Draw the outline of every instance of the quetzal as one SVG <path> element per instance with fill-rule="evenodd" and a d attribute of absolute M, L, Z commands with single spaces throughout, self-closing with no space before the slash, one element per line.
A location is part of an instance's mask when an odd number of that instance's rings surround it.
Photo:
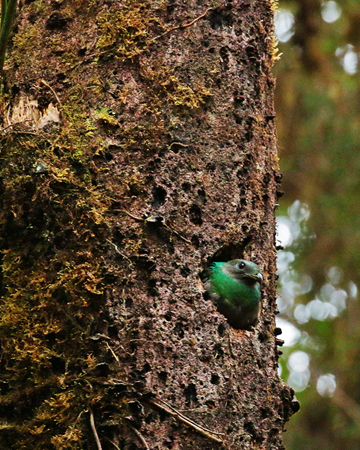
<path fill-rule="evenodd" d="M 258 266 L 253 262 L 241 259 L 237 259 L 226 262 L 214 262 L 206 269 L 204 286 L 210 297 L 217 307 L 218 311 L 226 317 L 230 326 L 236 329 L 249 329 L 255 322 L 257 318 L 260 306 L 261 294 L 261 285 L 263 278 Z"/>

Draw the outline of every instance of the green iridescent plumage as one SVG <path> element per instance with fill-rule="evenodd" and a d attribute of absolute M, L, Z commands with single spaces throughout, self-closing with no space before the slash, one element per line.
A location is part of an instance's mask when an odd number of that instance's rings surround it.
<path fill-rule="evenodd" d="M 233 260 L 226 262 L 214 262 L 207 270 L 207 280 L 204 285 L 219 312 L 225 316 L 232 327 L 238 329 L 248 329 L 253 325 L 257 318 L 260 305 L 262 276 L 257 265 L 251 261 L 241 260 Z"/>

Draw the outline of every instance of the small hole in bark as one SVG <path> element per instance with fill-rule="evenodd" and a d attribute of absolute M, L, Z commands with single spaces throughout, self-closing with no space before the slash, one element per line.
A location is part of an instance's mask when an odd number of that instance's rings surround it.
<path fill-rule="evenodd" d="M 174 332 L 178 334 L 178 336 L 182 339 L 184 336 L 184 332 L 183 327 L 181 323 L 177 323 L 174 328 Z"/>
<path fill-rule="evenodd" d="M 180 144 L 182 143 L 172 143 L 171 146 L 171 150 L 176 154 L 180 152 L 181 151 L 188 150 L 185 146 Z"/>
<path fill-rule="evenodd" d="M 148 291 L 149 295 L 153 296 L 157 296 L 158 294 L 158 292 L 156 288 L 156 280 L 154 279 L 150 279 L 148 282 Z"/>
<path fill-rule="evenodd" d="M 136 257 L 136 264 L 139 269 L 144 271 L 147 275 L 150 274 L 151 271 L 155 269 L 156 265 L 154 262 L 155 261 L 150 260 L 146 254 L 144 254 Z"/>
<path fill-rule="evenodd" d="M 229 69 L 229 49 L 226 47 L 222 47 L 220 50 L 220 56 L 222 60 L 222 62 L 223 70 L 226 71 Z"/>
<path fill-rule="evenodd" d="M 59 374 L 65 373 L 66 367 L 65 359 L 64 361 L 62 358 L 56 357 L 52 357 L 50 360 L 51 365 L 54 373 Z"/>
<path fill-rule="evenodd" d="M 190 275 L 191 271 L 187 266 L 185 266 L 180 269 L 180 271 L 181 275 L 186 278 L 187 277 Z"/>
<path fill-rule="evenodd" d="M 257 429 L 255 427 L 253 423 L 249 421 L 249 422 L 244 423 L 244 430 L 253 436 L 256 440 L 257 441 L 261 442 L 262 440 L 262 439 L 259 435 L 259 433 Z"/>
<path fill-rule="evenodd" d="M 274 437 L 280 433 L 280 430 L 276 428 L 272 428 L 269 433 L 269 437 L 273 438 Z"/>
<path fill-rule="evenodd" d="M 103 377 L 104 377 L 108 376 L 109 372 L 109 366 L 106 362 L 102 362 L 102 363 L 97 364 L 96 369 L 96 376 Z"/>
<path fill-rule="evenodd" d="M 175 252 L 174 244 L 172 242 L 168 242 L 167 246 L 169 254 L 174 254 Z"/>
<path fill-rule="evenodd" d="M 68 19 L 57 12 L 55 12 L 47 19 L 46 24 L 46 29 L 52 30 L 55 29 L 61 29 L 65 27 L 68 21 Z"/>
<path fill-rule="evenodd" d="M 152 191 L 153 198 L 152 202 L 154 206 L 154 207 L 158 207 L 164 204 L 166 197 L 167 193 L 165 189 L 163 187 L 159 186 L 155 187 L 154 187 Z"/>
<path fill-rule="evenodd" d="M 224 354 L 224 351 L 222 349 L 221 344 L 218 343 L 214 345 L 214 354 L 217 359 L 221 358 Z"/>
<path fill-rule="evenodd" d="M 246 53 L 249 59 L 255 59 L 256 61 L 256 52 L 254 47 L 250 46 L 248 46 L 245 51 L 246 51 Z"/>
<path fill-rule="evenodd" d="M 182 188 L 185 192 L 189 192 L 191 189 L 191 184 L 187 182 L 186 182 L 182 184 Z"/>
<path fill-rule="evenodd" d="M 116 382 L 116 384 L 115 385 L 110 387 L 109 389 L 111 392 L 112 393 L 116 394 L 125 392 L 127 391 L 127 387 L 126 383 Z"/>
<path fill-rule="evenodd" d="M 213 224 L 213 227 L 216 229 L 224 230 L 226 229 L 225 225 L 219 224 Z"/>
<path fill-rule="evenodd" d="M 209 363 L 210 365 L 211 358 L 208 356 L 199 356 L 199 358 L 198 359 L 208 365 Z"/>
<path fill-rule="evenodd" d="M 145 363 L 143 367 L 143 373 L 147 373 L 151 371 L 151 367 L 149 363 Z"/>
<path fill-rule="evenodd" d="M 197 235 L 193 235 L 191 239 L 192 244 L 197 248 L 199 248 L 200 244 L 199 237 Z"/>
<path fill-rule="evenodd" d="M 128 407 L 130 412 L 135 415 L 137 415 L 141 413 L 143 408 L 142 409 L 142 405 L 137 401 L 129 401 L 128 403 Z"/>
<path fill-rule="evenodd" d="M 242 206 L 246 206 L 248 202 L 246 198 L 241 198 L 240 201 L 240 205 Z"/>
<path fill-rule="evenodd" d="M 244 166 L 242 167 L 237 172 L 237 177 L 240 179 L 244 179 L 248 174 L 248 167 Z M 240 195 L 243 195 L 245 192 L 245 190 L 241 188 Z"/>
<path fill-rule="evenodd" d="M 184 389 L 185 401 L 186 404 L 189 405 L 192 403 L 197 403 L 197 394 L 195 385 L 192 383 L 190 384 L 189 384 L 187 388 Z"/>
<path fill-rule="evenodd" d="M 15 85 L 11 88 L 11 92 L 15 95 L 19 93 L 20 91 L 20 90 L 19 86 Z"/>
<path fill-rule="evenodd" d="M 189 211 L 190 217 L 191 222 L 195 224 L 196 225 L 202 225 L 203 221 L 201 217 L 201 210 L 199 206 L 195 204 L 193 204 Z"/>
<path fill-rule="evenodd" d="M 245 140 L 249 142 L 251 141 L 253 137 L 253 133 L 252 131 L 248 131 L 245 135 Z"/>
<path fill-rule="evenodd" d="M 266 333 L 262 332 L 260 332 L 258 337 L 260 342 L 262 343 L 268 340 L 268 337 Z"/>
<path fill-rule="evenodd" d="M 200 199 L 204 205 L 205 205 L 207 201 L 206 198 L 206 193 L 204 189 L 200 189 L 197 191 L 199 198 L 200 196 Z"/>
<path fill-rule="evenodd" d="M 243 107 L 245 98 L 241 96 L 240 96 L 234 99 L 234 107 L 240 109 L 244 108 Z"/>
<path fill-rule="evenodd" d="M 211 400 L 207 400 L 209 401 L 206 401 L 206 404 L 207 406 L 210 410 L 215 409 L 215 402 Z"/>
<path fill-rule="evenodd" d="M 218 375 L 214 374 L 212 374 L 211 379 L 211 383 L 215 385 L 218 385 L 220 381 L 220 379 Z"/>
<path fill-rule="evenodd" d="M 133 304 L 133 302 L 132 298 L 128 297 L 127 297 L 125 301 L 125 304 L 126 308 L 130 308 Z"/>
<path fill-rule="evenodd" d="M 222 322 L 218 327 L 218 333 L 221 338 L 224 335 L 226 328 L 224 324 Z"/>
<path fill-rule="evenodd" d="M 113 154 L 109 152 L 105 152 L 104 157 L 107 161 L 112 161 L 114 157 L 113 158 Z"/>
<path fill-rule="evenodd" d="M 113 326 L 109 326 L 107 330 L 107 333 L 110 338 L 114 338 L 113 339 L 118 337 L 118 332 L 117 327 Z"/>
<path fill-rule="evenodd" d="M 211 27 L 215 30 L 220 30 L 225 26 L 231 26 L 233 22 L 233 20 L 231 16 L 221 9 L 219 8 L 215 8 L 217 9 L 214 9 L 209 18 Z"/>
<path fill-rule="evenodd" d="M 163 381 L 166 381 L 167 379 L 168 373 L 166 371 L 162 371 L 158 374 L 158 378 Z"/>
<path fill-rule="evenodd" d="M 159 416 L 159 414 L 155 411 L 150 413 L 145 417 L 145 421 L 148 425 L 149 424 L 158 420 Z"/>

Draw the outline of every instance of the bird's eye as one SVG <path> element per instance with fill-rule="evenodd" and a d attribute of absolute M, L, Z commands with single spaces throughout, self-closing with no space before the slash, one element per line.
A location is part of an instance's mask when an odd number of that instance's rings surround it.
<path fill-rule="evenodd" d="M 245 263 L 244 262 L 240 262 L 242 263 L 239 263 L 238 267 L 240 268 L 238 269 L 243 269 L 245 267 Z"/>

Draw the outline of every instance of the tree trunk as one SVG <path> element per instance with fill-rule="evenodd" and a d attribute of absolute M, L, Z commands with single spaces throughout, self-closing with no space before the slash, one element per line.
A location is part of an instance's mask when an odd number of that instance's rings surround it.
<path fill-rule="evenodd" d="M 270 1 L 84 1 L 25 2 L 21 9 L 7 62 L 4 88 L 1 171 L 2 298 L 0 332 L 2 348 L 0 414 L 2 418 L 1 447 L 11 449 L 217 449 L 281 449 L 283 425 L 297 406 L 291 390 L 278 379 L 275 320 L 276 309 L 275 220 L 276 197 L 279 180 L 274 124 L 272 63 L 276 56 L 273 28 L 274 3 Z M 259 264 L 264 275 L 262 311 L 253 331 L 234 330 L 204 295 L 200 275 L 210 262 L 247 258 Z"/>

